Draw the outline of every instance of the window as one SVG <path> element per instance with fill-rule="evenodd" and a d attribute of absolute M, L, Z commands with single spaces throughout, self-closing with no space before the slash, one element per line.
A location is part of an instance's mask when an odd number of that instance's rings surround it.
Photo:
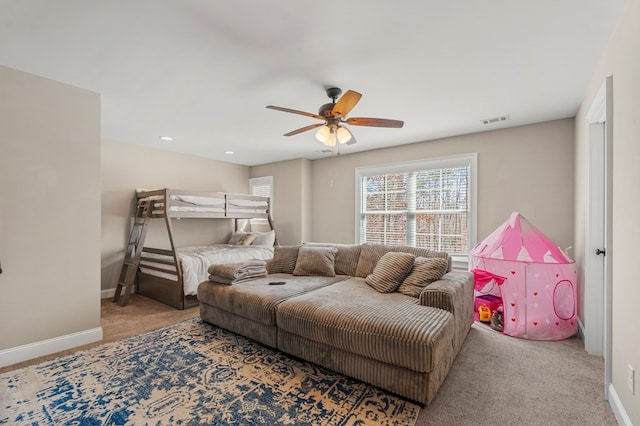
<path fill-rule="evenodd" d="M 253 178 L 249 179 L 250 191 L 251 195 L 270 197 L 270 210 L 273 217 L 273 176 L 265 176 L 261 177 Z"/>
<path fill-rule="evenodd" d="M 450 253 L 454 258 L 465 257 L 475 243 L 476 211 L 476 180 L 477 154 L 465 155 L 412 162 L 357 168 L 356 173 L 357 196 L 356 216 L 356 242 L 416 246 Z"/>
<path fill-rule="evenodd" d="M 271 218 L 273 219 L 273 210 L 274 206 L 273 191 L 273 176 L 266 176 L 264 177 L 250 178 L 249 181 L 251 195 L 270 197 L 270 201 L 269 210 Z M 251 219 L 250 221 L 252 229 L 260 231 L 261 230 L 268 230 L 270 227 L 267 219 Z"/>

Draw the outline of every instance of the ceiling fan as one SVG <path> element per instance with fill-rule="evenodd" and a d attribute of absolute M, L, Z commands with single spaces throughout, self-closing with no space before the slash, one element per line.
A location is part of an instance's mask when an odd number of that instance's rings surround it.
<path fill-rule="evenodd" d="M 284 134 L 284 136 L 291 136 L 320 127 L 316 134 L 316 138 L 325 145 L 329 147 L 334 147 L 337 143 L 350 145 L 355 143 L 356 141 L 353 135 L 344 125 L 346 124 L 360 126 L 399 128 L 403 127 L 404 122 L 399 120 L 363 117 L 346 117 L 359 101 L 362 96 L 360 93 L 349 90 L 339 99 L 338 98 L 342 93 L 342 89 L 335 87 L 327 87 L 326 92 L 327 96 L 332 99 L 332 102 L 322 105 L 317 114 L 271 105 L 265 106 L 267 108 L 302 115 L 324 121 L 300 128 Z"/>

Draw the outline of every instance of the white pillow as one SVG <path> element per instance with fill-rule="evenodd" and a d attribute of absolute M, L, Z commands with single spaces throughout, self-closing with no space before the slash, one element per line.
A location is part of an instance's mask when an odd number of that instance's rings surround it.
<path fill-rule="evenodd" d="M 268 232 L 259 232 L 255 233 L 256 238 L 251 245 L 258 246 L 267 246 L 272 247 L 275 242 L 275 232 L 276 231 L 272 230 Z"/>

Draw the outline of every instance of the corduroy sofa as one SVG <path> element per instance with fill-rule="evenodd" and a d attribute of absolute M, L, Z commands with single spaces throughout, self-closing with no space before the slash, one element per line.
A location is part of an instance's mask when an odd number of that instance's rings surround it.
<path fill-rule="evenodd" d="M 300 246 L 276 247 L 273 260 L 268 264 L 269 276 L 235 285 L 227 285 L 206 281 L 199 285 L 200 317 L 206 322 L 219 326 L 290 354 L 374 385 L 425 405 L 430 403 L 446 376 L 473 322 L 473 277 L 467 271 L 451 271 L 451 260 L 447 253 L 405 246 L 318 244 L 311 243 Z M 285 285 L 269 285 L 278 281 L 284 281 Z"/>

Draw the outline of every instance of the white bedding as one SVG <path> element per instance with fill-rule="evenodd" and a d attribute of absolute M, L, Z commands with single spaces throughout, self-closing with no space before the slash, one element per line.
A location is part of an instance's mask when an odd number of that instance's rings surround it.
<path fill-rule="evenodd" d="M 183 285 L 185 295 L 197 295 L 197 289 L 199 284 L 208 279 L 208 269 L 211 264 L 215 264 L 234 263 L 252 259 L 262 259 L 264 260 L 273 258 L 273 247 L 259 246 L 242 246 L 223 244 L 211 246 L 194 246 L 177 249 L 183 275 Z M 144 265 L 151 265 L 172 271 L 172 266 L 152 262 L 148 260 L 142 260 L 140 266 L 141 271 L 151 275 L 158 276 L 176 281 L 176 275 L 161 272 L 145 268 Z M 160 259 L 168 257 L 161 255 L 155 255 L 148 252 L 143 255 L 148 258 L 152 257 Z"/>
<path fill-rule="evenodd" d="M 226 208 L 222 207 L 214 207 L 192 206 L 170 206 L 168 211 L 191 212 L 205 212 L 224 213 Z"/>
<path fill-rule="evenodd" d="M 169 199 L 179 201 L 195 205 L 204 206 L 219 206 L 224 208 L 225 202 L 224 194 L 220 194 L 222 195 L 215 198 L 211 197 L 198 196 L 184 195 L 171 195 Z"/>

